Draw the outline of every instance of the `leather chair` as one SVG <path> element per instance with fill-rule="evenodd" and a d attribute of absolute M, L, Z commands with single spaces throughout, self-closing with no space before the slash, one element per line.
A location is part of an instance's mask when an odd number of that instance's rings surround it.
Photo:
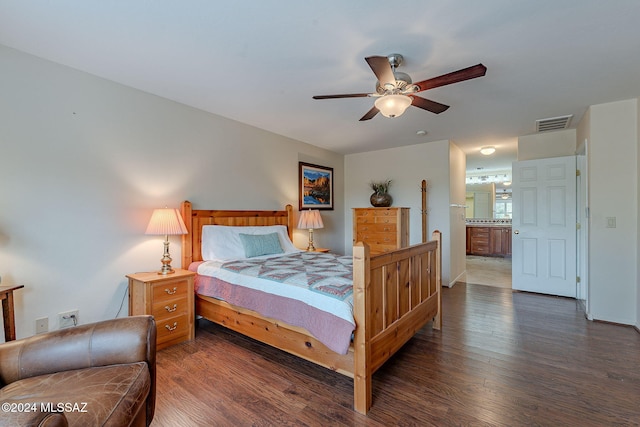
<path fill-rule="evenodd" d="M 0 344 L 0 426 L 149 426 L 154 416 L 156 387 L 156 326 L 152 316 L 134 316 L 99 322 L 50 332 L 15 341 Z"/>

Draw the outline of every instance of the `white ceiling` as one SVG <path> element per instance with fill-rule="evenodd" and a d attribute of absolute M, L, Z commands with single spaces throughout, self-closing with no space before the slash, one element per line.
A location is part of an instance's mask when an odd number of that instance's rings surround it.
<path fill-rule="evenodd" d="M 352 153 L 447 139 L 451 139 L 467 153 L 468 171 L 481 167 L 491 170 L 507 169 L 515 158 L 517 136 L 535 133 L 535 120 L 573 114 L 572 127 L 576 126 L 589 105 L 640 97 L 640 0 L 424 0 L 387 2 L 355 0 L 300 1 L 296 0 L 173 1 L 169 0 L 0 0 L 0 44 L 4 45 L 185 104 L 337 152 Z M 376 79 L 363 57 L 401 53 L 406 63 L 399 69 L 419 81 L 480 63 L 488 67 L 487 76 L 423 92 L 421 96 L 452 106 L 440 116 L 412 107 L 402 116 L 391 120 L 380 115 L 365 123 L 357 120 L 372 107 L 373 98 L 313 100 L 312 95 L 325 94 L 374 92 Z M 477 152 L 482 145 L 496 145 L 497 153 L 484 159 Z M 427 130 L 427 136 L 416 136 L 418 130 Z"/>

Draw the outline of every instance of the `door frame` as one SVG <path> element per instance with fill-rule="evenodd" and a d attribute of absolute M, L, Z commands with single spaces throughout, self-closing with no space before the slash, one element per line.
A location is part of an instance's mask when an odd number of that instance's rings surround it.
<path fill-rule="evenodd" d="M 579 144 L 576 151 L 577 163 L 577 167 L 581 175 L 576 177 L 577 189 L 577 204 L 576 208 L 577 220 L 580 224 L 580 228 L 577 231 L 577 240 L 576 244 L 577 252 L 577 273 L 580 278 L 580 282 L 578 285 L 578 301 L 582 304 L 585 315 L 589 320 L 593 320 L 590 310 L 589 285 L 589 265 L 588 261 L 589 247 L 589 175 L 588 170 L 589 148 L 588 139 L 585 138 L 582 144 Z"/>

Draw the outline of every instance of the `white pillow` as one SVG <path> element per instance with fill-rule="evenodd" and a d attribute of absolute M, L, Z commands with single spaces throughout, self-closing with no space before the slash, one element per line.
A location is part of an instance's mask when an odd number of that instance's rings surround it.
<path fill-rule="evenodd" d="M 289 238 L 286 227 L 282 225 L 264 226 L 234 226 L 204 225 L 202 231 L 202 240 L 201 247 L 202 257 L 204 261 L 215 260 L 224 260 L 241 259 L 246 258 L 244 249 L 239 234 L 250 234 L 255 235 L 264 234 L 277 233 L 284 253 L 298 252 L 300 250 L 295 247 Z"/>

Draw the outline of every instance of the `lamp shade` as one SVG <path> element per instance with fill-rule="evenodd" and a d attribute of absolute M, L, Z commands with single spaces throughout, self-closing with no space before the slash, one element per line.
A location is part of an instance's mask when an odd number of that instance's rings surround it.
<path fill-rule="evenodd" d="M 377 99 L 374 104 L 377 109 L 386 117 L 392 118 L 397 117 L 403 114 L 407 108 L 411 105 L 412 99 L 406 95 L 393 94 L 381 96 Z"/>
<path fill-rule="evenodd" d="M 163 208 L 165 209 L 156 209 L 154 210 L 145 233 L 147 235 L 180 235 L 189 233 L 178 209 Z"/>
<path fill-rule="evenodd" d="M 307 210 L 301 212 L 298 224 L 298 229 L 319 229 L 323 228 L 323 223 L 319 210 Z"/>

